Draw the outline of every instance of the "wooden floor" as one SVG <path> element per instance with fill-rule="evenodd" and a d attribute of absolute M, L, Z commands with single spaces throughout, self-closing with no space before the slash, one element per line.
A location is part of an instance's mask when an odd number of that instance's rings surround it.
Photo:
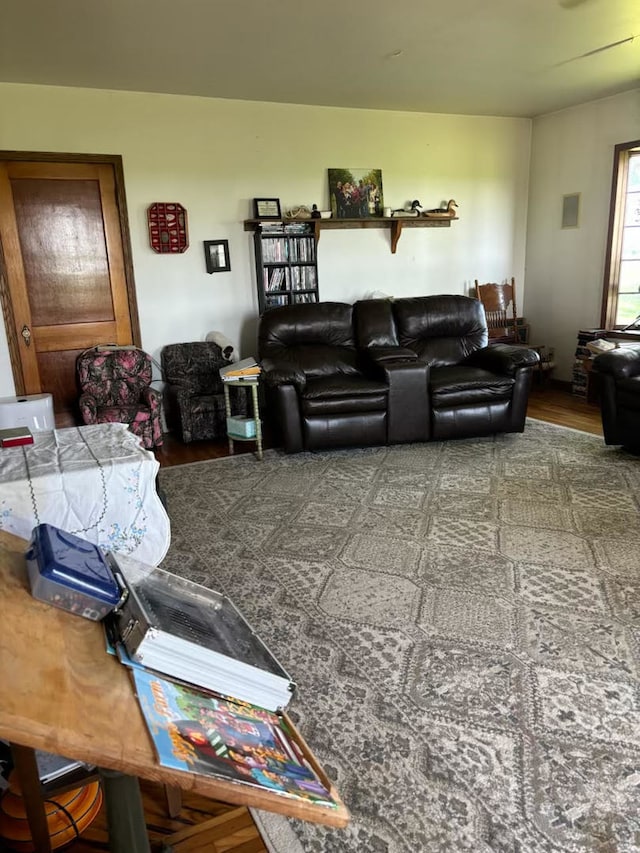
<path fill-rule="evenodd" d="M 142 780 L 141 784 L 147 829 L 152 853 L 169 850 L 179 853 L 268 853 L 247 808 L 220 803 L 192 794 L 183 794 L 183 807 L 177 819 L 170 819 L 167 814 L 163 786 Z M 108 834 L 104 804 L 99 815 L 83 834 L 81 839 L 63 848 L 70 853 L 92 853 L 109 850 Z M 193 835 L 194 828 L 206 822 L 206 828 Z M 175 834 L 169 848 L 166 841 Z"/>
<path fill-rule="evenodd" d="M 218 818 L 211 831 L 204 835 L 188 839 L 174 847 L 175 853 L 193 853 L 197 851 L 212 853 L 268 853 L 247 810 L 184 794 L 184 807 L 177 821 L 166 817 L 163 787 L 142 782 L 142 790 L 149 835 L 154 852 L 161 849 L 163 839 L 169 834 L 193 825 L 212 817 Z M 549 385 L 542 387 L 535 385 L 531 392 L 528 413 L 530 417 L 602 436 L 599 408 L 582 399 L 572 396 L 568 391 Z M 186 446 L 171 436 L 167 436 L 163 447 L 155 452 L 162 467 L 228 456 L 227 441 L 195 442 Z M 89 853 L 93 851 L 108 850 L 108 840 L 104 808 L 99 817 L 79 841 L 67 848 L 72 853 Z M 241 452 L 252 452 L 253 444 L 244 443 L 237 448 Z M 264 445 L 269 447 L 268 438 Z"/>
<path fill-rule="evenodd" d="M 583 398 L 572 395 L 568 390 L 551 385 L 542 387 L 535 385 L 531 390 L 527 415 L 530 417 L 594 434 L 599 436 L 603 436 L 600 410 L 598 406 L 588 402 Z"/>

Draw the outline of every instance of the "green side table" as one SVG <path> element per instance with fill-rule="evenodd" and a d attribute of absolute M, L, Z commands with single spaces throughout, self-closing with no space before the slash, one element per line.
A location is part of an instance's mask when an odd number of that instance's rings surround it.
<path fill-rule="evenodd" d="M 234 442 L 239 441 L 253 441 L 256 445 L 256 456 L 259 461 L 263 460 L 262 433 L 258 396 L 259 380 L 257 377 L 253 376 L 249 379 L 242 379 L 223 382 L 226 415 L 227 419 L 232 417 L 230 394 L 230 386 L 247 388 L 251 388 L 252 408 L 253 420 L 255 427 L 255 435 L 251 436 L 247 436 L 227 430 L 229 451 L 230 455 L 234 455 Z"/>

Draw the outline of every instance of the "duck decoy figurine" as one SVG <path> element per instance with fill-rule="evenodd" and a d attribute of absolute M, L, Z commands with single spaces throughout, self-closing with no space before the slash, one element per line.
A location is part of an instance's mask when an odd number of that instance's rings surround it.
<path fill-rule="evenodd" d="M 422 212 L 422 216 L 430 218 L 437 218 L 450 219 L 456 217 L 456 209 L 458 206 L 455 200 L 450 199 L 446 207 L 442 207 L 434 209 L 424 210 Z"/>
<path fill-rule="evenodd" d="M 415 217 L 419 216 L 422 210 L 422 207 L 418 199 L 416 199 L 411 202 L 410 207 L 395 209 L 392 211 L 392 215 L 398 217 L 398 216 L 405 217 Z"/>

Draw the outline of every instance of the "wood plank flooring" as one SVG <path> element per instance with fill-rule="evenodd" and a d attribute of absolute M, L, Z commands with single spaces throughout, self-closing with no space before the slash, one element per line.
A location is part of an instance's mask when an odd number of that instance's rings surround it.
<path fill-rule="evenodd" d="M 599 406 L 589 403 L 583 398 L 572 395 L 567 389 L 549 384 L 541 387 L 535 384 L 529 397 L 528 416 L 537 419 L 602 436 L 602 426 Z"/>
<path fill-rule="evenodd" d="M 247 809 L 213 801 L 191 793 L 183 793 L 182 808 L 178 817 L 173 819 L 168 816 L 163 786 L 142 780 L 141 788 L 148 834 L 152 853 L 159 853 L 169 848 L 163 846 L 168 838 L 175 835 L 170 848 L 173 853 L 244 853 L 268 853 L 250 814 Z M 109 850 L 108 833 L 104 803 L 99 815 L 78 841 L 65 848 L 70 853 L 95 853 Z M 206 821 L 208 825 L 204 831 L 193 834 L 195 827 Z"/>
<path fill-rule="evenodd" d="M 167 816 L 163 787 L 142 781 L 143 798 L 150 840 L 154 851 L 161 850 L 163 837 L 213 817 L 219 819 L 206 834 L 186 838 L 174 848 L 176 853 L 193 853 L 200 851 L 211 853 L 268 853 L 247 810 L 185 794 L 183 798 L 183 808 L 178 818 L 173 820 Z M 563 388 L 549 384 L 544 386 L 533 385 L 527 414 L 531 417 L 602 436 L 599 408 L 575 396 Z M 165 445 L 155 452 L 162 467 L 228 456 L 227 440 L 198 442 L 186 446 L 170 435 L 165 438 Z M 98 818 L 79 841 L 67 848 L 72 853 L 91 853 L 108 850 L 108 838 L 104 808 Z M 238 452 L 252 452 L 253 445 L 245 443 L 238 447 Z M 268 436 L 264 446 L 269 447 Z"/>

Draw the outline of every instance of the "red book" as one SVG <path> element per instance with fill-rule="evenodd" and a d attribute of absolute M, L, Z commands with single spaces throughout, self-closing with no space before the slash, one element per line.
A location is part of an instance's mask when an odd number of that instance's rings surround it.
<path fill-rule="evenodd" d="M 11 447 L 23 445 L 33 444 L 34 440 L 31 432 L 28 427 L 14 427 L 16 428 L 0 429 L 0 446 L 5 447 Z"/>

